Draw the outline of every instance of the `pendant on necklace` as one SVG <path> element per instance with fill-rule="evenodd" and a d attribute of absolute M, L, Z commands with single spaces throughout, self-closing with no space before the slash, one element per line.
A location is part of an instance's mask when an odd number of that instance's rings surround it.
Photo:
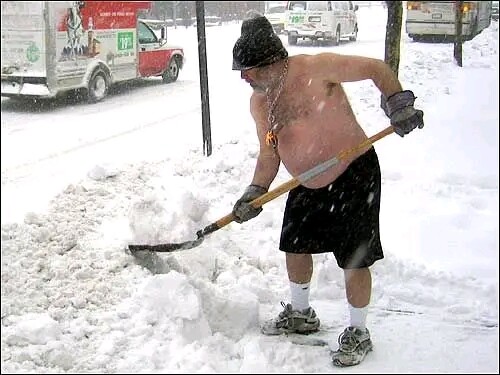
<path fill-rule="evenodd" d="M 269 129 L 266 135 L 266 145 L 272 145 L 273 149 L 277 149 L 278 139 L 276 135 L 272 129 Z"/>
<path fill-rule="evenodd" d="M 276 117 L 274 113 L 277 104 L 283 89 L 284 84 L 288 68 L 288 59 L 285 59 L 282 72 L 280 74 L 278 86 L 276 95 L 273 101 L 271 101 L 270 96 L 270 88 L 266 88 L 266 96 L 268 108 L 268 117 L 269 129 L 266 134 L 265 140 L 267 146 L 271 145 L 275 151 L 278 145 L 278 139 L 276 133 L 283 127 L 276 122 Z"/>

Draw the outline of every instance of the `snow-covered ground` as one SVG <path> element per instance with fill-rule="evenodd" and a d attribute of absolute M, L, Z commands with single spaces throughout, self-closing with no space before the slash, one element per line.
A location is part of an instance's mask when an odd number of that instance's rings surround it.
<path fill-rule="evenodd" d="M 240 33 L 238 23 L 206 29 L 213 153 L 208 158 L 203 152 L 196 28 L 169 30 L 170 42 L 185 47 L 187 62 L 176 83 L 166 85 L 151 79 L 129 89 L 116 88 L 106 100 L 94 105 L 59 101 L 29 107 L 1 98 L 2 231 L 1 270 L 1 373 L 92 372 L 120 373 L 295 372 L 334 372 L 327 346 L 296 345 L 291 339 L 261 336 L 258 324 L 281 311 L 280 301 L 290 301 L 284 256 L 277 248 L 286 194 L 266 204 L 260 217 L 241 225 L 232 223 L 209 236 L 197 248 L 166 254 L 146 254 L 135 258 L 126 250 L 129 242 L 179 242 L 195 239 L 195 232 L 226 215 L 252 178 L 258 145 L 248 103 L 251 90 L 231 69 L 232 47 Z M 399 76 L 405 88 L 415 91 L 417 107 L 424 110 L 425 127 L 403 138 L 391 134 L 376 144 L 382 167 L 381 233 L 386 258 L 373 266 L 373 291 L 368 322 L 375 348 L 360 366 L 340 370 L 347 373 L 498 373 L 498 203 L 499 110 L 498 25 L 496 21 L 480 35 L 465 44 L 462 69 L 453 60 L 453 44 L 414 43 L 403 33 Z M 315 255 L 311 301 L 325 329 L 316 335 L 336 348 L 337 337 L 348 322 L 342 273 L 331 254 Z M 383 58 L 386 16 L 381 6 L 359 9 L 359 40 L 337 46 L 314 46 L 306 42 L 288 49 L 291 54 L 329 51 Z M 379 106 L 379 93 L 370 81 L 345 84 L 358 119 L 370 136 L 389 125 Z M 272 188 L 292 178 L 282 168 Z"/>

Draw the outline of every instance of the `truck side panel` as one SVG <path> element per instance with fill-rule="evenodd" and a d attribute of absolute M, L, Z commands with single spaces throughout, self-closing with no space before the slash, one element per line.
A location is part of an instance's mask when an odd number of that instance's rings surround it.
<path fill-rule="evenodd" d="M 38 92 L 37 83 L 46 82 L 48 57 L 46 45 L 46 35 L 47 25 L 44 18 L 45 3 L 38 1 L 23 2 L 13 1 L 1 1 L 1 8 L 2 19 L 1 26 L 1 34 L 2 94 L 20 94 L 23 87 L 22 83 L 26 82 L 26 95 L 33 91 Z M 4 77 L 13 76 L 17 78 L 9 82 L 4 81 Z M 46 89 L 38 94 L 48 94 L 48 90 Z"/>
<path fill-rule="evenodd" d="M 71 85 L 81 81 L 83 76 L 88 73 L 89 60 L 102 62 L 109 68 L 112 80 L 117 81 L 138 78 L 137 63 L 137 36 L 136 27 L 138 6 L 136 2 L 121 2 L 85 1 L 82 7 L 74 6 L 62 9 L 56 1 L 57 27 L 56 48 L 58 75 L 61 85 Z"/>

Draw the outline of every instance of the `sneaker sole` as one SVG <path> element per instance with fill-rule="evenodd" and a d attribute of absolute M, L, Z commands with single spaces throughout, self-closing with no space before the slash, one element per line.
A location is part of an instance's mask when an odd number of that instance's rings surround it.
<path fill-rule="evenodd" d="M 261 327 L 261 333 L 268 336 L 286 334 L 292 333 L 303 334 L 309 334 L 313 333 L 318 332 L 320 327 L 320 322 L 318 318 L 315 323 L 310 322 L 306 322 L 302 323 L 300 329 L 295 329 L 283 327 L 277 328 L 273 325 L 269 325 L 265 324 Z"/>
<path fill-rule="evenodd" d="M 282 328 L 271 331 L 268 331 L 261 329 L 261 333 L 267 336 L 274 336 L 290 334 L 294 334 L 307 335 L 319 332 L 319 328 L 312 330 L 295 330 L 283 328 Z"/>
<path fill-rule="evenodd" d="M 332 359 L 332 363 L 336 366 L 341 367 L 348 367 L 357 365 L 361 363 L 364 359 L 367 353 L 371 352 L 373 350 L 373 346 L 371 342 L 367 342 L 366 344 L 364 343 L 360 344 L 361 347 L 363 351 L 362 352 L 359 356 L 357 360 L 357 361 L 350 363 L 344 363 L 339 360 L 338 358 Z"/>

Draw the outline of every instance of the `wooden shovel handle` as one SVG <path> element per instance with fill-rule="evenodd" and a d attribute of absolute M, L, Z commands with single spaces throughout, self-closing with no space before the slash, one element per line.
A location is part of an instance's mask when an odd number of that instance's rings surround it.
<path fill-rule="evenodd" d="M 253 200 L 251 204 L 254 208 L 258 208 L 276 198 L 296 187 L 302 183 L 314 177 L 328 169 L 355 152 L 369 147 L 377 141 L 394 132 L 393 126 L 390 126 L 369 138 L 357 146 L 341 152 L 337 156 L 306 172 L 297 177 L 290 180 L 282 184 L 270 191 Z M 203 235 L 210 233 L 227 225 L 235 220 L 235 216 L 231 213 L 214 222 L 203 230 Z M 314 169 L 313 173 L 310 172 Z"/>

